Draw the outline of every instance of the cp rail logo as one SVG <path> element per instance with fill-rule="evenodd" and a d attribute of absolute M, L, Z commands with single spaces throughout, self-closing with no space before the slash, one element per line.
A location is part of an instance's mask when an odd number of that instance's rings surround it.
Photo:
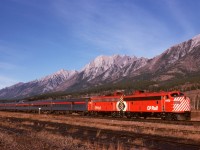
<path fill-rule="evenodd" d="M 118 111 L 126 111 L 127 109 L 127 104 L 124 100 L 123 102 L 123 96 L 121 96 L 119 101 L 117 102 L 116 107 Z"/>

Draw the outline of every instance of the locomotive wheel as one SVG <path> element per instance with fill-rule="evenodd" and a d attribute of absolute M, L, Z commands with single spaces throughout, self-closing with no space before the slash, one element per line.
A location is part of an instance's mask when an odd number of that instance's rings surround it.
<path fill-rule="evenodd" d="M 86 116 L 88 114 L 85 112 L 81 112 L 80 115 L 82 116 Z"/>
<path fill-rule="evenodd" d="M 171 114 L 166 114 L 165 120 L 166 119 L 167 120 L 171 120 Z"/>
<path fill-rule="evenodd" d="M 124 114 L 124 112 L 123 111 L 119 111 L 119 117 L 123 118 Z"/>
<path fill-rule="evenodd" d="M 186 116 L 182 114 L 177 114 L 177 120 L 187 120 Z"/>
<path fill-rule="evenodd" d="M 189 121 L 191 120 L 191 116 L 185 116 L 186 120 Z"/>
<path fill-rule="evenodd" d="M 177 118 L 176 114 L 170 114 L 170 113 L 166 115 L 166 120 L 170 120 L 169 121 L 173 120 L 177 120 Z"/>
<path fill-rule="evenodd" d="M 171 117 L 172 115 L 172 120 L 174 120 L 174 121 L 178 120 L 176 114 L 172 114 Z"/>
<path fill-rule="evenodd" d="M 161 117 L 162 120 L 166 120 L 166 118 L 163 114 Z"/>
<path fill-rule="evenodd" d="M 99 116 L 99 113 L 98 112 L 94 112 L 94 116 L 97 117 Z"/>
<path fill-rule="evenodd" d="M 132 116 L 130 112 L 129 111 L 126 115 L 126 117 L 130 119 Z"/>
<path fill-rule="evenodd" d="M 115 118 L 117 116 L 116 112 L 112 112 L 111 115 L 111 116 Z"/>
<path fill-rule="evenodd" d="M 140 114 L 139 113 L 135 113 L 135 115 L 134 115 L 136 119 L 140 119 Z"/>

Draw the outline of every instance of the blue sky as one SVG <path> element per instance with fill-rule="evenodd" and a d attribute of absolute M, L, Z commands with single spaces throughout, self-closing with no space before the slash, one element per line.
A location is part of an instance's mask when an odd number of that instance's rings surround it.
<path fill-rule="evenodd" d="M 18 82 L 27 82 L 53 73 L 61 69 L 72 70 L 79 70 L 92 60 L 99 55 L 112 55 L 117 54 L 151 58 L 161 53 L 171 46 L 191 38 L 200 33 L 200 11 L 199 13 L 200 4 L 200 0 L 108 0 L 0 0 L 0 89 L 4 87 L 12 85 Z"/>

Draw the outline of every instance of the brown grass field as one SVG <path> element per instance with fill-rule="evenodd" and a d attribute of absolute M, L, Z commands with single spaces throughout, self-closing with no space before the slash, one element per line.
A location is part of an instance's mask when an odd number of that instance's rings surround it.
<path fill-rule="evenodd" d="M 116 149 L 120 150 L 125 149 L 149 149 L 145 145 L 151 141 L 148 140 L 152 138 L 161 139 L 169 139 L 178 140 L 180 143 L 197 144 L 200 142 L 200 126 L 166 124 L 158 123 L 126 121 L 112 120 L 112 118 L 108 119 L 90 118 L 83 118 L 75 116 L 54 115 L 40 114 L 34 114 L 11 112 L 0 112 L 0 149 L 5 150 L 13 149 L 14 150 L 40 149 L 73 150 L 78 149 L 82 150 L 91 149 L 103 149 L 112 150 Z M 192 114 L 193 118 L 192 120 L 200 120 L 199 111 Z M 119 132 L 123 132 L 123 135 L 119 134 Z M 152 149 L 156 146 L 152 144 Z M 147 137 L 146 141 L 142 139 Z M 151 145 L 149 146 L 151 150 Z"/>

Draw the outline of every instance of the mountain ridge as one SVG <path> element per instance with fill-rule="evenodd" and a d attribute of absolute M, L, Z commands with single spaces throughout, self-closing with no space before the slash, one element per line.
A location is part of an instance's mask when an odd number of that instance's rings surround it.
<path fill-rule="evenodd" d="M 159 82 L 163 82 L 174 79 L 178 75 L 181 77 L 186 76 L 191 73 L 196 73 L 200 72 L 200 34 L 191 39 L 175 45 L 169 48 L 159 55 L 151 59 L 145 58 L 144 57 L 138 58 L 134 56 L 121 55 L 105 56 L 101 55 L 97 57 L 85 66 L 79 71 L 74 70 L 70 71 L 62 69 L 50 75 L 48 75 L 40 79 L 31 81 L 26 83 L 19 83 L 9 87 L 0 90 L 0 98 L 8 99 L 13 98 L 27 97 L 33 95 L 38 95 L 50 92 L 68 91 L 73 91 L 87 89 L 91 87 L 94 87 L 105 84 L 109 84 L 120 82 L 126 79 L 130 79 L 134 83 L 135 81 L 147 79 L 153 81 Z"/>

